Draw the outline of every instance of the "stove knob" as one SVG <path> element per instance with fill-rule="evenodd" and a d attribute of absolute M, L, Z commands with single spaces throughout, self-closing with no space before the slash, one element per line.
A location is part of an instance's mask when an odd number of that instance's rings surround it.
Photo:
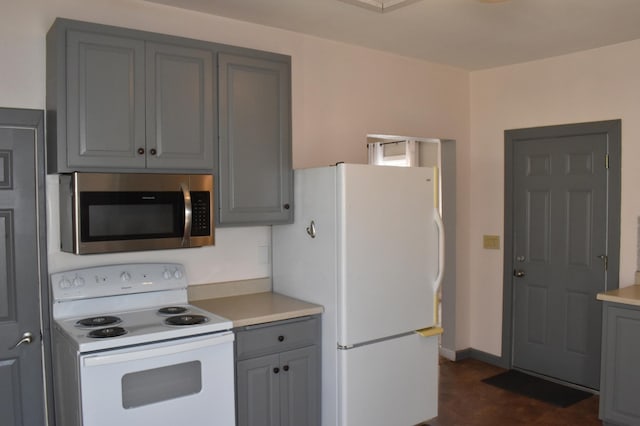
<path fill-rule="evenodd" d="M 59 287 L 64 289 L 65 288 L 69 288 L 73 285 L 72 284 L 68 279 L 64 278 L 59 282 Z"/>
<path fill-rule="evenodd" d="M 120 276 L 121 281 L 123 281 L 125 282 L 130 280 L 131 278 L 131 274 L 125 271 L 126 272 L 122 272 Z"/>
<path fill-rule="evenodd" d="M 176 269 L 173 274 L 176 279 L 181 279 L 183 276 L 182 271 L 180 269 Z"/>
<path fill-rule="evenodd" d="M 85 285 L 85 281 L 83 277 L 75 277 L 73 281 L 73 287 L 81 287 Z"/>
<path fill-rule="evenodd" d="M 172 278 L 173 276 L 173 274 L 167 269 L 165 269 L 163 273 L 163 278 L 167 280 Z"/>

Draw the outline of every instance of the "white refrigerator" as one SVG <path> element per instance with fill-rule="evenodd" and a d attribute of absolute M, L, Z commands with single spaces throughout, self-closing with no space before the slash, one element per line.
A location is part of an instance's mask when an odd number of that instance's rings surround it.
<path fill-rule="evenodd" d="M 408 168 L 347 164 L 294 171 L 295 212 L 293 225 L 273 226 L 273 288 L 276 292 L 323 305 L 325 309 L 322 320 L 322 426 L 409 426 L 437 417 L 438 375 L 438 329 L 435 317 L 435 294 L 440 283 L 444 261 L 442 257 L 444 236 L 441 221 L 434 205 L 434 191 L 437 181 L 432 168 Z"/>

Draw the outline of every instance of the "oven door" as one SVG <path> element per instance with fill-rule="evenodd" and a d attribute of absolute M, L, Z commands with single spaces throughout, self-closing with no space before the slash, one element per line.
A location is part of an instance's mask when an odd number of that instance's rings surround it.
<path fill-rule="evenodd" d="M 206 425 L 235 426 L 234 395 L 233 332 L 226 332 L 213 335 L 206 335 L 95 353 L 80 355 L 80 378 L 83 424 L 94 426 L 186 425 L 201 426 Z"/>

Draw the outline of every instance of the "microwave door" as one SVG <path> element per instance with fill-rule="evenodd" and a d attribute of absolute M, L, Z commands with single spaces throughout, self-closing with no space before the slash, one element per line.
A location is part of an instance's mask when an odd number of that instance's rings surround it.
<path fill-rule="evenodd" d="M 80 235 L 80 249 L 86 253 L 118 251 L 143 250 L 184 247 L 183 241 L 185 226 L 185 214 L 184 197 L 182 191 L 142 192 L 136 191 L 122 192 L 100 191 L 102 192 L 80 192 L 80 217 L 78 230 Z"/>

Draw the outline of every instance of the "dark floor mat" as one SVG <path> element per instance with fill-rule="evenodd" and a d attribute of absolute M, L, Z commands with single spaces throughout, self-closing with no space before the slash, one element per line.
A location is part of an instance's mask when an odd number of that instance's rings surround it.
<path fill-rule="evenodd" d="M 516 393 L 561 407 L 566 407 L 592 396 L 592 394 L 587 392 L 575 389 L 555 383 L 514 370 L 510 370 L 503 373 L 481 380 L 484 382 L 502 389 Z"/>

